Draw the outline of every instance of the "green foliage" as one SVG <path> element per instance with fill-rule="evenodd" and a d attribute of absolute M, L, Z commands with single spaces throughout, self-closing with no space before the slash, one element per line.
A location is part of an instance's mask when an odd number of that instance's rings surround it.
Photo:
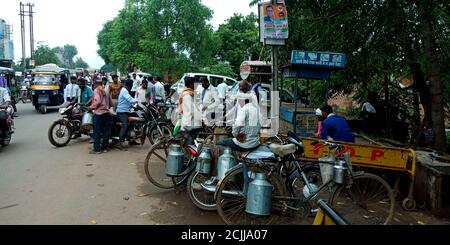
<path fill-rule="evenodd" d="M 102 71 L 106 72 L 111 73 L 116 70 L 113 65 L 109 64 L 107 64 L 103 65 L 100 69 Z"/>
<path fill-rule="evenodd" d="M 78 57 L 75 62 L 74 65 L 77 68 L 89 68 L 89 66 L 82 58 Z"/>
<path fill-rule="evenodd" d="M 198 0 L 177 1 L 169 0 L 158 1 L 154 0 L 127 0 L 125 6 L 117 17 L 106 23 L 98 35 L 99 54 L 106 62 L 121 67 L 123 71 L 132 64 L 143 70 L 149 70 L 161 73 L 167 73 L 171 76 L 176 76 L 195 67 L 200 67 L 213 64 L 213 58 L 217 45 L 217 39 L 213 34 L 212 27 L 206 23 L 212 16 L 212 11 L 206 7 Z"/>
<path fill-rule="evenodd" d="M 234 71 L 232 66 L 230 64 L 222 62 L 217 64 L 199 69 L 199 72 L 202 73 L 214 74 L 219 75 L 235 78 L 237 77 L 237 75 Z"/>
<path fill-rule="evenodd" d="M 35 65 L 38 66 L 39 66 L 52 63 L 55 64 L 59 64 L 59 60 L 54 50 L 49 47 L 48 45 L 40 44 L 37 48 L 35 52 Z"/>
<path fill-rule="evenodd" d="M 256 15 L 253 13 L 245 17 L 240 14 L 235 14 L 224 23 L 220 25 L 216 33 L 216 35 L 221 41 L 220 47 L 217 54 L 219 59 L 222 61 L 230 63 L 236 73 L 239 73 L 240 64 L 246 59 L 244 58 L 249 55 L 252 60 L 259 60 L 262 47 L 259 41 L 258 28 L 258 20 Z"/>

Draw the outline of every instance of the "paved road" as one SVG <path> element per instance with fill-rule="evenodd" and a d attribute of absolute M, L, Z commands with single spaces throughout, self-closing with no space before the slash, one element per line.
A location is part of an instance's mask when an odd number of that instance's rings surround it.
<path fill-rule="evenodd" d="M 88 155 L 90 144 L 87 139 L 74 141 L 64 148 L 57 149 L 50 144 L 47 137 L 47 131 L 52 121 L 59 117 L 58 112 L 54 111 L 46 115 L 41 115 L 29 104 L 20 104 L 18 108 L 20 117 L 15 120 L 16 132 L 13 136 L 12 144 L 5 148 L 0 148 L 0 224 L 24 224 L 89 225 L 94 220 L 99 224 L 117 225 L 121 224 L 130 225 L 153 224 L 222 224 L 220 218 L 214 213 L 205 213 L 198 210 L 191 203 L 186 193 L 177 194 L 172 191 L 162 191 L 153 186 L 146 180 L 143 165 L 149 146 L 133 148 L 128 152 L 114 150 L 107 154 L 97 155 Z M 141 194 L 149 194 L 149 196 L 137 197 Z"/>
<path fill-rule="evenodd" d="M 11 145 L 5 148 L 0 148 L 0 225 L 10 224 L 51 225 L 90 225 L 93 220 L 98 224 L 117 225 L 147 225 L 165 224 L 196 225 L 223 224 L 216 213 L 207 213 L 199 211 L 190 201 L 186 193 L 177 194 L 172 191 L 163 191 L 150 184 L 145 176 L 143 165 L 149 146 L 132 148 L 129 152 L 114 151 L 100 155 L 88 155 L 90 144 L 87 138 L 74 141 L 64 148 L 57 149 L 50 144 L 47 138 L 47 131 L 52 122 L 59 117 L 57 110 L 45 115 L 38 114 L 30 104 L 19 104 L 19 116 L 16 120 L 16 130 Z M 450 224 L 448 221 L 441 221 L 423 213 L 408 213 L 397 209 L 394 224 Z M 145 197 L 138 197 L 144 193 Z"/>

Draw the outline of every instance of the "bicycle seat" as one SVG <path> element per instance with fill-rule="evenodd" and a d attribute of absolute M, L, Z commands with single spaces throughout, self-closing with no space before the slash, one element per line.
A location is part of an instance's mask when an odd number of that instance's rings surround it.
<path fill-rule="evenodd" d="M 295 153 L 297 150 L 297 148 L 295 144 L 282 145 L 276 144 L 271 144 L 269 147 L 274 154 L 280 157 L 284 157 L 291 154 Z"/>
<path fill-rule="evenodd" d="M 247 155 L 243 155 L 245 156 L 245 159 L 252 160 L 266 160 L 275 159 L 275 155 L 271 150 L 270 148 L 265 145 L 261 145 L 255 150 L 250 151 Z"/>
<path fill-rule="evenodd" d="M 143 121 L 141 118 L 137 117 L 129 117 L 128 120 L 129 118 L 129 123 L 138 122 L 139 121 Z"/>

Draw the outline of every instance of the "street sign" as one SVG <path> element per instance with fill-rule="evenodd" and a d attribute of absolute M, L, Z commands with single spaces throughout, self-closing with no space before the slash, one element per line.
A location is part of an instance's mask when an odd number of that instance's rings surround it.
<path fill-rule="evenodd" d="M 35 65 L 35 60 L 30 60 L 29 63 L 30 61 L 30 66 L 34 67 Z"/>
<path fill-rule="evenodd" d="M 251 72 L 251 68 L 250 64 L 246 63 L 248 62 L 243 62 L 240 68 L 240 75 L 243 80 L 247 79 L 250 76 Z"/>
<path fill-rule="evenodd" d="M 341 53 L 319 52 L 303 51 L 293 50 L 291 60 L 292 65 L 296 65 L 309 66 L 324 69 L 344 69 L 346 66 L 346 55 Z"/>
<path fill-rule="evenodd" d="M 22 72 L 15 72 L 15 76 L 20 77 L 22 76 Z"/>

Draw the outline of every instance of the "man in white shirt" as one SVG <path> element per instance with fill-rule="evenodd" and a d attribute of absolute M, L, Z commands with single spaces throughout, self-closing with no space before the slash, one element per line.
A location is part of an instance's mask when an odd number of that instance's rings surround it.
<path fill-rule="evenodd" d="M 211 126 L 216 118 L 216 115 L 215 115 L 219 105 L 220 105 L 221 101 L 218 96 L 217 90 L 212 86 L 210 84 L 209 80 L 206 78 L 202 78 L 200 82 L 202 83 L 201 87 L 199 91 L 198 95 L 200 99 L 200 103 L 203 114 L 203 119 L 205 123 L 206 124 L 210 126 Z"/>
<path fill-rule="evenodd" d="M 147 95 L 148 81 L 143 79 L 141 87 L 136 91 L 135 98 L 136 99 L 141 103 L 144 104 L 149 104 L 150 99 Z"/>
<path fill-rule="evenodd" d="M 81 91 L 77 83 L 77 81 L 76 77 L 72 76 L 69 83 L 64 91 L 64 99 L 65 103 L 69 102 L 73 102 L 80 96 L 81 92 Z"/>
<path fill-rule="evenodd" d="M 189 135 L 188 140 L 188 145 L 193 145 L 194 141 L 193 137 L 195 133 L 202 130 L 202 117 L 200 112 L 197 108 L 195 104 L 194 97 L 194 85 L 196 81 L 196 78 L 190 77 L 185 77 L 185 86 L 184 90 L 180 93 L 180 97 L 178 103 L 178 111 L 181 115 L 181 131 L 185 132 Z"/>
<path fill-rule="evenodd" d="M 220 99 L 225 100 L 227 95 L 228 90 L 228 86 L 225 81 L 225 80 L 224 78 L 223 82 L 218 85 L 217 88 L 218 95 Z"/>
<path fill-rule="evenodd" d="M 141 85 L 141 81 L 143 80 L 140 80 L 137 78 L 137 74 L 135 73 L 134 72 L 132 76 L 133 84 L 131 91 L 132 92 L 131 95 L 134 96 L 136 92 L 137 92 Z"/>
<path fill-rule="evenodd" d="M 165 103 L 166 99 L 165 89 L 163 84 L 161 83 L 161 79 L 160 77 L 156 77 L 155 80 L 156 80 L 155 87 L 155 96 L 156 104 L 161 103 Z"/>

